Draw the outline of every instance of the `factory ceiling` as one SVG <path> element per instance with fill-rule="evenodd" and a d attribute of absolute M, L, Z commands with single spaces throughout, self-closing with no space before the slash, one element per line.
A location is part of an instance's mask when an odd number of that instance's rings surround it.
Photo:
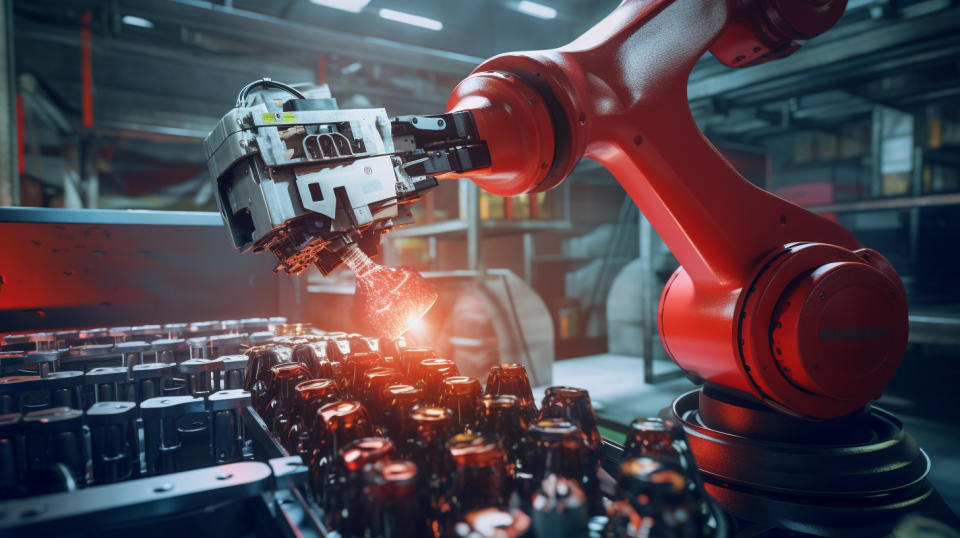
<path fill-rule="evenodd" d="M 81 113 L 81 29 L 87 24 L 92 34 L 94 136 L 121 140 L 168 159 L 202 160 L 198 143 L 235 99 L 236 88 L 263 76 L 300 84 L 328 83 L 343 107 L 384 106 L 390 114 L 442 112 L 451 88 L 482 59 L 504 51 L 554 47 L 572 39 L 613 9 L 617 1 L 569 0 L 527 4 L 537 15 L 525 14 L 517 1 L 286 0 L 280 1 L 226 0 L 216 3 L 193 0 L 69 0 L 55 3 L 15 0 L 15 47 L 22 92 L 30 92 L 30 106 L 44 108 L 58 129 L 79 127 Z M 715 142 L 758 147 L 768 137 L 800 129 L 831 132 L 847 122 L 868 118 L 876 106 L 907 108 L 956 97 L 960 50 L 960 5 L 940 0 L 888 2 L 852 0 L 836 29 L 809 42 L 800 52 L 784 60 L 743 70 L 727 68 L 707 54 L 694 70 L 688 90 L 694 118 Z M 155 141 L 173 142 L 168 150 L 155 148 Z"/>

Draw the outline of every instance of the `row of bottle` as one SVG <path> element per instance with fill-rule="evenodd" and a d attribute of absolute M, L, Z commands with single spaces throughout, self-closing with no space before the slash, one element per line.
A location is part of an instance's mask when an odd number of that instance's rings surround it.
<path fill-rule="evenodd" d="M 320 337 L 290 338 L 250 349 L 245 388 L 251 391 L 253 406 L 267 426 L 291 454 L 299 454 L 310 467 L 310 489 L 327 525 L 346 536 L 703 536 L 707 531 L 707 512 L 689 451 L 685 446 L 682 430 L 658 418 L 634 421 L 616 478 L 601 469 L 604 446 L 587 390 L 570 387 L 549 387 L 538 410 L 523 365 L 505 363 L 491 368 L 484 389 L 478 379 L 459 375 L 455 362 L 436 357 L 430 348 L 391 348 L 390 343 L 340 335 Z"/>

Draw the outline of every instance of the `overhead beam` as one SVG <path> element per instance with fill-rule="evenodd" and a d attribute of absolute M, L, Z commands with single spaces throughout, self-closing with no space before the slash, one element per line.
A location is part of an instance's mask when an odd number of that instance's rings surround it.
<path fill-rule="evenodd" d="M 434 49 L 385 39 L 358 35 L 353 33 L 313 25 L 309 25 L 249 11 L 196 0 L 119 0 L 115 5 L 125 15 L 136 15 L 153 21 L 201 29 L 207 33 L 269 44 L 283 48 L 297 47 L 297 51 L 311 51 L 338 54 L 363 60 L 383 62 L 418 70 L 458 76 L 465 75 L 485 59 L 459 53 Z"/>
<path fill-rule="evenodd" d="M 952 7 L 933 14 L 907 19 L 868 21 L 842 26 L 810 41 L 801 50 L 789 57 L 762 65 L 739 69 L 729 69 L 707 63 L 693 73 L 688 88 L 688 98 L 693 103 L 722 95 L 727 99 L 740 102 L 777 99 L 837 86 L 840 81 L 871 76 L 876 73 L 900 67 L 908 67 L 931 62 L 954 59 L 960 48 L 960 40 L 955 29 L 960 26 L 960 7 Z"/>
<path fill-rule="evenodd" d="M 96 37 L 96 60 L 103 70 L 107 65 L 122 71 L 125 65 L 133 65 L 142 78 L 134 77 L 137 87 L 123 86 L 131 77 L 113 79 L 111 70 L 102 71 L 97 92 L 97 123 L 112 134 L 133 135 L 140 133 L 164 140 L 203 138 L 225 110 L 232 104 L 232 92 L 229 100 L 223 99 L 223 86 L 210 91 L 194 92 L 186 96 L 169 95 L 153 86 L 150 82 L 159 70 L 143 69 L 144 62 L 163 66 L 170 65 L 172 74 L 163 81 L 183 79 L 185 84 L 196 84 L 199 74 L 209 79 L 213 77 L 223 81 L 244 82 L 258 75 L 253 70 L 257 64 L 248 58 L 210 54 L 189 55 L 154 44 L 142 43 L 109 35 Z M 386 79 L 383 86 L 361 83 L 348 77 L 335 76 L 330 82 L 334 96 L 342 100 L 354 94 L 363 94 L 375 103 L 385 106 L 391 114 L 414 113 L 435 113 L 444 110 L 448 90 L 430 85 L 421 91 L 390 87 Z M 17 39 L 26 45 L 24 50 L 50 51 L 50 44 L 78 49 L 79 39 L 76 33 L 59 27 L 18 20 Z M 269 76 L 293 83 L 311 80 L 314 75 L 311 69 L 295 63 L 294 58 L 286 58 L 269 64 Z M 75 80 L 45 80 L 68 95 L 77 95 L 79 91 Z M 39 68 L 35 74 L 42 77 L 46 72 Z"/>
<path fill-rule="evenodd" d="M 805 207 L 810 211 L 816 213 L 841 213 L 871 211 L 893 210 L 954 205 L 960 205 L 960 193 L 948 193 L 946 194 L 936 194 L 908 197 L 871 199 L 865 200 L 824 205 L 810 206 Z"/>

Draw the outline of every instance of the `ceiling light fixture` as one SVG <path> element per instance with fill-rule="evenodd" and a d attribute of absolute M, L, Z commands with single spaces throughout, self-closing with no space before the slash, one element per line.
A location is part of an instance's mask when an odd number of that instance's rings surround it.
<path fill-rule="evenodd" d="M 354 63 L 349 64 L 341 69 L 341 75 L 348 75 L 356 73 L 360 71 L 363 67 L 361 63 L 357 62 L 352 62 Z"/>
<path fill-rule="evenodd" d="M 379 10 L 379 16 L 386 19 L 436 31 L 442 30 L 443 26 L 442 22 L 437 20 L 390 9 L 383 8 Z"/>
<path fill-rule="evenodd" d="M 556 18 L 558 13 L 556 9 L 539 3 L 527 0 L 521 0 L 518 4 L 516 9 L 520 12 L 528 15 L 547 20 Z"/>
<path fill-rule="evenodd" d="M 130 15 L 126 15 L 121 18 L 121 22 L 128 25 L 133 26 L 150 29 L 154 28 L 154 23 L 147 19 L 141 17 Z"/>
<path fill-rule="evenodd" d="M 326 7 L 337 9 L 354 13 L 360 13 L 370 2 L 370 0 L 309 0 L 314 4 Z"/>

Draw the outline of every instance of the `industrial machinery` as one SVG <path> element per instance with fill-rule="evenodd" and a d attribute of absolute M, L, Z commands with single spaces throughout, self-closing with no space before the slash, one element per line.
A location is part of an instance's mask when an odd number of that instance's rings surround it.
<path fill-rule="evenodd" d="M 705 496 L 682 429 L 676 423 L 655 418 L 635 420 L 623 446 L 602 439 L 587 390 L 564 386 L 549 387 L 538 407 L 525 367 L 516 363 L 490 367 L 484 388 L 478 378 L 462 375 L 454 361 L 437 357 L 433 349 L 396 340 L 320 330 L 274 317 L 14 334 L 0 338 L 0 368 L 0 391 L 0 531 L 5 536 L 127 536 L 131 533 L 161 536 L 183 531 L 211 536 L 475 537 L 480 536 L 601 536 L 635 536 L 627 533 L 656 527 L 660 536 L 728 537 L 728 518 Z M 603 500 L 619 502 L 608 516 Z"/>
<path fill-rule="evenodd" d="M 309 98 L 291 86 L 267 78 L 247 85 L 239 94 L 235 108 L 228 112 L 204 141 L 211 178 L 216 182 L 218 205 L 236 248 L 255 251 L 270 250 L 280 262 L 276 269 L 297 275 L 313 264 L 325 275 L 341 265 L 346 246 L 355 244 L 368 254 L 375 254 L 381 235 L 393 228 L 413 222 L 408 206 L 437 184 L 436 175 L 446 172 L 464 172 L 490 165 L 486 144 L 478 139 L 471 113 L 462 113 L 388 118 L 384 109 L 340 110 L 329 92 Z M 256 89 L 274 90 L 251 94 Z"/>
<path fill-rule="evenodd" d="M 461 167 L 446 165 L 425 173 L 468 177 L 490 192 L 506 196 L 544 191 L 560 183 L 583 156 L 609 167 L 682 264 L 665 286 L 660 303 L 657 326 L 670 357 L 705 388 L 676 402 L 675 414 L 694 438 L 692 444 L 709 490 L 734 515 L 754 520 L 770 519 L 801 532 L 826 532 L 863 525 L 886 525 L 931 496 L 924 479 L 930 462 L 892 417 L 869 406 L 897 370 L 907 342 L 906 291 L 893 267 L 880 253 L 861 246 L 848 230 L 749 184 L 704 137 L 692 119 L 685 96 L 688 76 L 696 61 L 708 50 L 729 67 L 746 67 L 789 55 L 809 39 L 831 28 L 845 10 L 845 0 L 734 2 L 720 0 L 626 1 L 598 25 L 570 44 L 554 50 L 499 55 L 485 62 L 457 86 L 448 103 L 448 114 L 460 115 L 471 128 L 467 141 L 483 145 L 483 158 Z M 243 232 L 245 219 L 219 164 L 210 168 L 219 179 L 221 204 L 238 246 L 271 244 L 275 237 L 297 235 L 288 224 L 281 233 Z M 295 173 L 286 180 L 296 182 L 305 208 L 312 208 L 306 183 L 331 172 Z M 312 253 L 311 240 L 301 239 L 293 247 L 270 247 L 284 261 L 299 249 Z M 354 216 L 349 222 L 355 230 L 371 220 Z M 261 220 L 263 207 L 249 206 L 254 222 Z M 825 462 L 830 472 L 811 472 L 811 467 Z M 233 174 L 234 189 L 241 189 L 244 180 Z M 741 458 L 770 464 L 741 465 Z M 302 268 L 301 260 L 283 265 Z M 350 178 L 364 177 L 354 168 Z"/>
<path fill-rule="evenodd" d="M 447 110 L 473 113 L 478 132 L 490 149 L 491 167 L 468 174 L 484 189 L 504 196 L 541 191 L 557 185 L 583 156 L 599 161 L 612 172 L 682 264 L 667 283 L 659 303 L 658 324 L 663 343 L 672 359 L 705 388 L 678 399 L 672 411 L 686 428 L 708 492 L 735 516 L 817 534 L 880 532 L 903 514 L 922 505 L 932 494 L 924 479 L 930 462 L 892 416 L 870 406 L 898 367 L 907 341 L 907 306 L 903 285 L 889 262 L 879 253 L 861 246 L 848 230 L 766 192 L 745 180 L 704 137 L 692 119 L 686 100 L 686 83 L 693 65 L 708 50 L 729 67 L 745 67 L 788 55 L 809 39 L 829 29 L 844 11 L 844 0 L 739 2 L 681 0 L 622 3 L 612 14 L 571 44 L 554 50 L 504 54 L 484 62 L 453 91 Z"/>
<path fill-rule="evenodd" d="M 899 278 L 881 254 L 860 246 L 848 231 L 748 184 L 696 129 L 685 100 L 686 79 L 694 63 L 708 50 L 729 66 L 748 66 L 783 56 L 834 24 L 846 4 L 841 0 L 628 0 L 588 33 L 559 50 L 501 55 L 484 63 L 455 89 L 445 115 L 388 118 L 383 110 L 338 110 L 329 95 L 310 96 L 268 79 L 251 84 L 205 142 L 223 218 L 237 249 L 272 251 L 284 272 L 299 273 L 313 263 L 326 275 L 360 251 L 372 254 L 382 234 L 411 220 L 405 207 L 441 179 L 465 175 L 493 194 L 539 192 L 559 184 L 582 156 L 598 160 L 614 173 L 681 263 L 661 297 L 657 326 L 669 355 L 703 388 L 680 397 L 661 420 L 638 420 L 625 469 L 618 445 L 601 439 L 585 391 L 567 387 L 549 388 L 530 434 L 544 451 L 533 455 L 533 477 L 558 461 L 580 463 L 577 482 L 540 496 L 541 515 L 559 531 L 585 511 L 602 514 L 601 499 L 640 500 L 650 509 L 669 508 L 660 518 L 699 514 L 680 523 L 685 537 L 700 534 L 870 536 L 885 536 L 905 518 L 959 524 L 925 478 L 931 463 L 893 416 L 870 405 L 898 366 L 906 340 L 906 298 Z M 439 403 L 456 365 L 393 341 L 322 332 L 262 319 L 6 335 L 0 365 L 14 376 L 2 377 L 0 436 L 3 478 L 0 530 L 21 536 L 86 531 L 112 536 L 192 531 L 209 535 L 326 535 L 321 519 L 353 513 L 316 507 L 366 506 L 355 490 L 339 489 L 358 468 L 364 471 L 364 492 L 408 502 L 418 487 L 412 466 L 365 466 L 388 442 L 352 445 L 351 459 L 333 449 L 371 428 L 362 407 L 392 411 L 415 390 L 428 400 L 409 439 L 437 444 L 439 424 L 449 425 L 451 413 Z M 128 289 L 124 280 L 77 286 L 58 262 L 49 262 L 50 280 L 75 294 L 41 309 L 36 298 L 59 298 L 52 286 L 28 288 L 34 273 L 25 261 L 4 284 L 4 319 L 15 329 L 66 329 L 79 311 L 99 320 L 168 316 L 168 306 L 152 304 L 168 290 L 158 284 L 128 299 L 139 308 L 95 297 L 102 290 Z M 48 260 L 59 260 L 59 242 L 112 245 L 97 255 L 132 257 L 160 281 L 191 263 L 165 265 L 125 235 L 121 244 L 102 223 L 72 222 L 47 229 Z M 538 413 L 523 367 L 503 364 L 490 371 L 485 395 L 532 418 Z M 335 379 L 355 401 L 323 403 L 307 432 L 293 397 L 323 396 L 331 383 L 301 385 L 308 376 Z M 366 389 L 392 378 L 397 369 L 418 385 L 390 393 L 399 399 L 385 406 Z M 521 515 L 494 509 L 488 530 L 525 531 Z M 24 213 L 9 236 L 26 251 L 34 214 Z M 456 464 L 499 451 L 467 438 Z M 308 470 L 300 451 L 306 438 L 324 449 Z M 632 522 L 632 505 L 614 501 L 606 514 Z M 460 380 L 450 391 L 476 398 L 479 383 Z M 678 465 L 631 457 L 667 452 Z M 466 536 L 484 535 L 482 521 L 467 519 Z M 189 305 L 209 309 L 218 296 L 189 298 Z M 598 467 L 621 478 L 621 491 L 599 472 Z M 590 499 L 565 497 L 582 485 Z M 436 471 L 424 487 L 439 491 Z M 221 274 L 200 274 L 214 284 Z M 456 503 L 434 503 L 442 511 Z"/>
<path fill-rule="evenodd" d="M 795 418 L 830 419 L 853 413 L 877 396 L 897 368 L 906 344 L 906 297 L 898 275 L 880 253 L 861 247 L 847 230 L 749 184 L 706 140 L 694 124 L 683 95 L 692 64 L 708 49 L 726 64 L 741 68 L 792 53 L 802 41 L 829 29 L 843 12 L 845 1 L 736 3 L 680 1 L 626 2 L 582 38 L 558 50 L 500 55 L 483 64 L 453 91 L 446 115 L 387 119 L 384 110 L 338 111 L 332 99 L 309 99 L 289 86 L 265 79 L 248 85 L 205 142 L 211 176 L 216 178 L 220 208 L 237 248 L 272 251 L 280 261 L 278 268 L 296 274 L 314 262 L 325 275 L 341 263 L 342 249 L 352 242 L 371 253 L 383 232 L 411 221 L 405 205 L 436 184 L 435 176 L 468 176 L 488 191 L 504 195 L 543 191 L 557 185 L 583 155 L 600 161 L 613 171 L 682 264 L 661 296 L 660 331 L 671 357 L 694 377 Z M 259 86 L 292 93 L 294 100 L 257 93 L 258 103 L 248 106 L 249 93 Z"/>
<path fill-rule="evenodd" d="M 486 145 L 477 139 L 471 113 L 464 113 L 388 118 L 384 109 L 338 110 L 336 101 L 329 96 L 308 98 L 291 86 L 264 78 L 241 89 L 235 107 L 223 117 L 204 142 L 211 178 L 215 179 L 218 205 L 236 248 L 272 252 L 280 262 L 276 269 L 297 275 L 313 264 L 325 275 L 346 262 L 358 277 L 354 313 L 361 326 L 379 335 L 400 336 L 411 322 L 422 317 L 436 300 L 436 295 L 416 272 L 405 268 L 382 268 L 368 258 L 376 252 L 380 237 L 392 228 L 413 222 L 409 207 L 425 191 L 437 185 L 436 175 L 446 172 L 464 172 L 490 165 Z M 252 89 L 278 89 L 293 100 L 259 92 L 250 97 Z"/>
<path fill-rule="evenodd" d="M 597 160 L 609 167 L 681 263 L 660 301 L 660 330 L 666 348 L 679 366 L 709 383 L 796 417 L 827 419 L 850 414 L 877 396 L 897 367 L 906 344 L 906 302 L 902 284 L 888 262 L 878 253 L 862 248 L 847 230 L 751 185 L 700 134 L 684 100 L 686 80 L 694 63 L 708 49 L 729 66 L 746 66 L 794 51 L 798 43 L 830 28 L 843 11 L 845 2 L 779 2 L 739 4 L 679 1 L 675 2 L 627 2 L 579 40 L 554 51 L 501 55 L 483 64 L 455 90 L 449 104 L 450 111 L 473 111 L 479 134 L 490 146 L 492 167 L 470 174 L 481 187 L 505 195 L 544 190 L 557 184 L 583 155 Z"/>

